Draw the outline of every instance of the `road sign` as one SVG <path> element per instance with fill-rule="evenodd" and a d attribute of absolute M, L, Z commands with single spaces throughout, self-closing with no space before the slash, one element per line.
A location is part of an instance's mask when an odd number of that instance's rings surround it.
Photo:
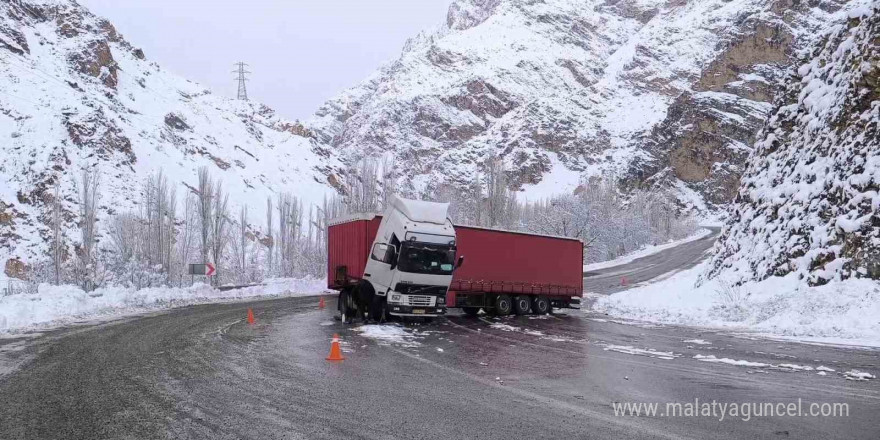
<path fill-rule="evenodd" d="M 206 263 L 202 264 L 189 264 L 189 275 L 195 275 L 212 276 L 216 270 L 214 266 L 210 263 Z"/>

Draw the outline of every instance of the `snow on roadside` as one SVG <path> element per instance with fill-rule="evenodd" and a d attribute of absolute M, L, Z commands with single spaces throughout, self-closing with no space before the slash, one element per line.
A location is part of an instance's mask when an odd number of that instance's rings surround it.
<path fill-rule="evenodd" d="M 712 233 L 710 229 L 700 229 L 694 234 L 681 240 L 673 241 L 658 245 L 650 245 L 632 253 L 621 256 L 616 259 L 585 265 L 583 267 L 584 272 L 594 271 L 607 268 L 630 263 L 637 259 L 653 255 L 662 251 L 679 246 L 686 243 L 699 240 L 706 237 Z"/>
<path fill-rule="evenodd" d="M 677 273 L 664 280 L 599 298 L 591 310 L 615 317 L 670 324 L 732 329 L 787 339 L 845 345 L 880 346 L 880 282 L 866 279 L 850 279 L 821 286 L 808 286 L 799 281 L 796 274 L 783 277 L 773 277 L 760 282 L 751 282 L 737 288 L 731 288 L 718 278 L 706 282 L 695 288 L 697 280 L 706 270 L 706 261 L 694 268 Z"/>
<path fill-rule="evenodd" d="M 769 367 L 770 364 L 758 362 L 754 362 L 743 360 L 736 360 L 728 358 L 718 358 L 713 355 L 702 355 L 696 354 L 693 358 L 702 362 L 719 363 L 738 366 L 757 367 Z"/>
<path fill-rule="evenodd" d="M 682 355 L 671 352 L 665 352 L 657 351 L 654 349 L 643 349 L 630 346 L 625 346 L 608 344 L 603 347 L 603 351 L 613 351 L 627 354 L 651 357 L 666 360 L 672 360 Z"/>
<path fill-rule="evenodd" d="M 851 370 L 844 373 L 844 377 L 848 380 L 857 381 L 866 381 L 872 379 L 876 379 L 876 376 L 869 373 L 856 370 Z"/>
<path fill-rule="evenodd" d="M 416 331 L 398 324 L 370 324 L 357 327 L 352 330 L 358 332 L 361 336 L 375 340 L 381 345 L 396 345 L 411 348 L 422 346 L 415 340 L 423 338 Z"/>
<path fill-rule="evenodd" d="M 688 340 L 683 340 L 684 343 L 689 343 L 699 345 L 711 345 L 711 342 L 706 341 L 702 339 L 690 339 Z"/>
<path fill-rule="evenodd" d="M 199 304 L 236 301 L 264 297 L 286 297 L 315 295 L 326 292 L 326 281 L 322 279 L 269 279 L 262 285 L 233 290 L 221 291 L 204 284 L 196 284 L 190 287 L 181 288 L 167 287 L 136 290 L 131 288 L 109 287 L 86 292 L 74 286 L 55 286 L 47 284 L 40 285 L 36 294 L 23 294 L 0 297 L 0 333 L 16 333 L 40 329 L 53 328 L 85 321 L 114 319 L 138 314 Z"/>
<path fill-rule="evenodd" d="M 540 339 L 549 340 L 555 342 L 574 342 L 570 338 L 558 335 L 548 335 L 540 331 L 536 330 L 527 329 L 506 324 L 500 323 L 490 323 L 490 328 L 508 332 L 516 332 L 532 336 L 539 337 Z"/>

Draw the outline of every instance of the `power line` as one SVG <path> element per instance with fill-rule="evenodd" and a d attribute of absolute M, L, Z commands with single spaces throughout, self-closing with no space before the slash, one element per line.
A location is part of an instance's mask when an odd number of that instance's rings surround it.
<path fill-rule="evenodd" d="M 248 99 L 246 85 L 247 79 L 246 75 L 251 73 L 244 68 L 248 65 L 243 62 L 239 62 L 234 65 L 238 68 L 232 72 L 237 74 L 238 88 L 237 99 L 247 101 Z"/>

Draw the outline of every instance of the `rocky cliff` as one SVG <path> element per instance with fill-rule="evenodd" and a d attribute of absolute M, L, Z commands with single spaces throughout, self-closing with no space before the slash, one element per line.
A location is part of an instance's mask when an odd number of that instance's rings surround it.
<path fill-rule="evenodd" d="M 812 284 L 824 284 L 831 280 L 858 277 L 880 279 L 880 123 L 880 2 L 849 11 L 815 49 L 805 54 L 804 62 L 793 74 L 768 125 L 761 133 L 738 193 L 730 223 L 722 235 L 709 276 L 724 274 L 738 281 L 767 278 L 796 272 Z"/>
<path fill-rule="evenodd" d="M 366 154 L 393 154 L 408 170 L 407 180 L 415 191 L 429 189 L 440 182 L 468 182 L 489 156 L 502 156 L 511 171 L 511 183 L 529 193 L 536 185 L 558 191 L 574 190 L 580 177 L 612 173 L 630 187 L 674 187 L 684 205 L 708 212 L 732 200 L 757 132 L 768 115 L 786 69 L 792 64 L 797 49 L 808 45 L 826 25 L 834 12 L 858 2 L 825 0 L 455 0 L 444 25 L 410 40 L 401 56 L 360 85 L 325 104 L 310 123 L 320 140 L 351 161 Z"/>

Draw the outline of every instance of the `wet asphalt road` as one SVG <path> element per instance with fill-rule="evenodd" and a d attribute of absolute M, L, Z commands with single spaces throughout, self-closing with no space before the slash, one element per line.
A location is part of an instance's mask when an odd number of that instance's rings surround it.
<path fill-rule="evenodd" d="M 880 375 L 879 351 L 779 342 L 719 332 L 618 321 L 579 310 L 546 317 L 470 318 L 455 315 L 431 324 L 388 325 L 382 327 L 408 336 L 390 341 L 363 336 L 356 326 L 345 326 L 332 319 L 334 307 L 332 296 L 324 310 L 317 309 L 317 297 L 191 307 L 146 317 L 53 332 L 27 339 L 0 339 L 0 439 L 342 439 L 529 439 L 544 438 L 829 439 L 876 439 L 880 434 L 880 380 L 850 381 L 842 373 L 855 369 Z M 849 404 L 849 417 L 753 417 L 749 421 L 728 417 L 615 417 L 612 402 L 692 402 L 696 399 L 729 403 L 764 402 L 843 403 Z M 341 334 L 346 360 L 340 364 L 324 361 L 333 332 Z M 695 354 L 765 363 L 770 367 L 749 367 L 704 362 L 694 359 Z M 836 370 L 824 376 L 792 367 L 821 365 Z M 246 324 L 246 308 L 253 307 L 258 323 Z"/>
<path fill-rule="evenodd" d="M 626 264 L 585 273 L 584 284 L 584 291 L 601 294 L 609 294 L 625 290 L 637 284 L 646 282 L 671 273 L 693 267 L 705 258 L 710 252 L 721 229 L 717 227 L 707 227 L 713 233 L 701 239 L 682 244 L 674 248 L 665 250 L 656 254 L 637 259 Z"/>

